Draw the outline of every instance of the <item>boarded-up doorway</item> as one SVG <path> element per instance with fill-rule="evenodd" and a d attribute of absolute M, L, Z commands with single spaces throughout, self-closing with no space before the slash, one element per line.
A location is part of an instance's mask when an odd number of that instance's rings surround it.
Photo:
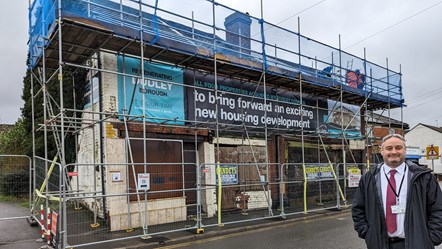
<path fill-rule="evenodd" d="M 135 181 L 133 171 L 135 168 L 135 177 L 140 173 L 150 173 L 150 192 L 156 191 L 179 190 L 184 189 L 183 180 L 183 142 L 179 140 L 166 140 L 146 139 L 146 162 L 148 163 L 145 168 L 143 165 L 129 166 L 129 184 L 131 193 L 135 193 L 136 191 Z M 144 163 L 144 144 L 142 139 L 131 139 L 130 143 L 133 155 L 134 163 Z M 172 192 L 157 193 L 153 194 L 149 192 L 148 199 L 152 199 L 167 198 L 183 196 L 183 191 L 170 191 Z M 130 201 L 137 201 L 137 196 L 135 195 L 131 195 Z M 144 195 L 140 195 L 140 199 L 144 199 Z"/>

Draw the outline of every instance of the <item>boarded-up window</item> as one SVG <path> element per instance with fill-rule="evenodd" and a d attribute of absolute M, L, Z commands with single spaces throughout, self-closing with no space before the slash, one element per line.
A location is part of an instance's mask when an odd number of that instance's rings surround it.
<path fill-rule="evenodd" d="M 129 184 L 131 193 L 135 193 L 136 191 L 135 181 L 139 173 L 150 173 L 150 190 L 148 194 L 148 199 L 152 199 L 167 198 L 183 196 L 183 176 L 182 141 L 157 140 L 146 140 L 146 167 L 143 165 L 129 165 Z M 132 139 L 130 140 L 134 163 L 143 163 L 144 159 L 144 145 L 143 140 L 137 139 Z M 137 201 L 137 196 L 135 195 L 131 195 L 131 201 Z M 144 195 L 140 195 L 140 199 L 144 199 Z M 160 191 L 160 193 L 155 193 L 156 191 Z M 133 175 L 135 169 L 135 177 Z"/>

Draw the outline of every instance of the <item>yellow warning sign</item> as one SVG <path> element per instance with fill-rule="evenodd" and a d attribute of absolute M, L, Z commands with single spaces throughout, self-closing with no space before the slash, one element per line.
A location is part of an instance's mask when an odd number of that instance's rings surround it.
<path fill-rule="evenodd" d="M 435 146 L 431 145 L 432 146 L 427 146 L 426 149 L 426 154 L 427 160 L 430 160 L 439 159 L 439 146 Z"/>

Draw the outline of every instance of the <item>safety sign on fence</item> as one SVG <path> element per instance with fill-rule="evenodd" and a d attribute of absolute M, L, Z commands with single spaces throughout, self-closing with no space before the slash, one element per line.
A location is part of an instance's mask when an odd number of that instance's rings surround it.
<path fill-rule="evenodd" d="M 358 166 L 349 166 L 347 167 L 348 181 L 348 187 L 352 188 L 353 187 L 358 187 L 359 182 L 362 176 L 361 171 Z"/>
<path fill-rule="evenodd" d="M 238 184 L 238 166 L 236 165 L 231 165 L 225 164 L 223 165 L 219 165 L 220 169 L 220 176 L 222 183 L 222 185 L 227 185 Z M 218 177 L 217 175 L 216 182 L 218 185 Z"/>
<path fill-rule="evenodd" d="M 305 175 L 307 180 L 327 179 L 333 179 L 333 174 L 331 166 L 327 164 L 328 165 L 305 165 Z"/>
<path fill-rule="evenodd" d="M 145 191 L 151 190 L 150 189 L 150 174 L 148 173 L 139 173 L 138 176 L 138 190 Z"/>
<path fill-rule="evenodd" d="M 52 236 L 52 243 L 53 245 L 57 245 L 58 243 L 57 231 L 58 217 L 58 213 L 54 211 L 52 211 L 51 218 L 51 224 L 50 229 Z"/>

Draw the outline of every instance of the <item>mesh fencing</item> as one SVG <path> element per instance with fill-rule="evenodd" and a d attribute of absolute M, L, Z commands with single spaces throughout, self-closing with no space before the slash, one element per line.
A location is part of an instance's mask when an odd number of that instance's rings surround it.
<path fill-rule="evenodd" d="M 155 164 L 136 164 L 102 165 L 93 164 L 85 165 L 73 165 L 64 169 L 75 168 L 71 173 L 67 172 L 66 175 L 72 175 L 69 180 L 71 188 L 66 191 L 65 207 L 66 231 L 65 239 L 69 245 L 81 245 L 118 239 L 145 236 L 167 232 L 192 229 L 196 228 L 197 207 L 196 172 L 196 165 L 190 164 L 157 163 Z M 103 191 L 99 178 L 105 176 L 106 186 Z M 106 172 L 102 175 L 102 170 Z"/>
<path fill-rule="evenodd" d="M 3 220 L 20 218 L 29 217 L 29 208 L 31 204 L 31 199 L 32 171 L 30 158 L 26 156 L 16 155 L 0 155 L 0 222 Z"/>
<path fill-rule="evenodd" d="M 53 245 L 64 247 L 72 246 L 76 247 L 124 239 L 135 238 L 186 230 L 200 231 L 207 227 L 225 224 L 242 223 L 334 208 L 349 204 L 353 198 L 355 190 L 361 177 L 367 170 L 367 164 L 310 164 L 292 163 L 282 164 L 250 163 L 192 164 L 180 163 L 88 164 L 67 165 L 62 171 L 55 158 L 53 161 L 35 157 L 35 168 L 31 167 L 30 159 L 26 157 L 14 157 L 0 156 L 1 197 L 0 206 L 21 204 L 22 216 L 15 216 L 6 212 L 7 208 L 0 209 L 0 221 L 15 218 L 23 218 L 29 215 L 30 210 L 44 232 L 44 237 L 53 241 Z"/>

